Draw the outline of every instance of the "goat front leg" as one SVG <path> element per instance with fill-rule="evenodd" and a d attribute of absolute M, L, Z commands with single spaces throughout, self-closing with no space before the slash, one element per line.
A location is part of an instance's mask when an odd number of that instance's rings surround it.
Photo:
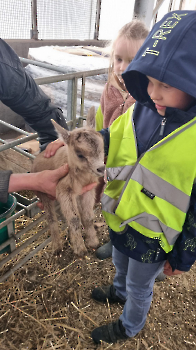
<path fill-rule="evenodd" d="M 95 200 L 95 191 L 94 189 L 92 190 L 87 192 L 80 196 L 79 195 L 78 202 L 78 206 L 80 213 L 81 219 L 85 232 L 85 245 L 90 248 L 97 248 L 99 244 L 99 242 L 94 225 L 94 221 L 93 223 L 94 217 L 94 211 L 93 211 Z"/>
<path fill-rule="evenodd" d="M 70 188 L 70 192 L 67 188 L 66 191 L 61 192 L 57 193 L 57 197 L 61 207 L 61 210 L 65 218 L 66 218 L 70 233 L 70 239 L 73 250 L 75 254 L 81 257 L 83 257 L 87 252 L 82 236 L 81 229 L 81 224 L 80 217 L 77 205 L 76 197 L 73 193 L 71 189 Z"/>
<path fill-rule="evenodd" d="M 58 222 L 56 214 L 54 201 L 48 198 L 46 194 L 39 192 L 37 194 L 44 206 L 44 210 L 46 214 L 47 220 L 48 223 L 51 236 L 52 244 L 52 250 L 55 256 L 61 256 L 61 254 L 63 246 L 61 238 L 59 233 Z"/>

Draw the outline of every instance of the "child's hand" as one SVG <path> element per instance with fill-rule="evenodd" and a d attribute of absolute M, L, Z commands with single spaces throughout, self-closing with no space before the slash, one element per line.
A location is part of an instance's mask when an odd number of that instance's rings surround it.
<path fill-rule="evenodd" d="M 64 146 L 64 142 L 59 139 L 58 139 L 54 141 L 47 145 L 47 146 L 44 152 L 44 157 L 48 158 L 55 155 L 56 151 L 61 147 Z"/>
<path fill-rule="evenodd" d="M 173 271 L 172 272 L 172 268 L 168 260 L 167 260 L 164 266 L 164 271 L 162 272 L 166 275 L 171 276 L 181 274 L 184 272 L 176 269 Z"/>

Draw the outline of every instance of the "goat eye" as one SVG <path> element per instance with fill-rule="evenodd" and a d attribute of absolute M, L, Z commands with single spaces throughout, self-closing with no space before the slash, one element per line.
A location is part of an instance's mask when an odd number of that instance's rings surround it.
<path fill-rule="evenodd" d="M 78 158 L 82 159 L 86 159 L 85 158 L 82 154 L 77 154 Z"/>

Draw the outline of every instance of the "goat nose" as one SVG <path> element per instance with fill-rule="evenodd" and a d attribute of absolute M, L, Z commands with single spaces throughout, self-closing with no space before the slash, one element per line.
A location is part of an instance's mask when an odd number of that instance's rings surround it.
<path fill-rule="evenodd" d="M 105 170 L 105 166 L 101 166 L 103 167 L 97 168 L 97 172 L 101 174 L 103 174 Z"/>

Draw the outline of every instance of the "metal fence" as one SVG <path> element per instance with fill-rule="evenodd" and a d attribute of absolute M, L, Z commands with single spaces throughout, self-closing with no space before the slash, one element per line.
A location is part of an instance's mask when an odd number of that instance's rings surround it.
<path fill-rule="evenodd" d="M 1 38 L 18 39 L 25 39 L 30 38 L 30 30 L 32 29 L 31 18 L 31 1 L 29 0 L 23 1 L 25 0 L 10 0 L 8 1 L 0 0 L 0 9 L 1 7 L 0 16 L 0 28 Z"/>
<path fill-rule="evenodd" d="M 107 74 L 108 69 L 104 68 L 103 69 L 99 69 L 74 73 L 64 74 L 57 75 L 40 78 L 36 78 L 35 80 L 38 85 L 42 85 L 65 81 L 68 81 L 67 94 L 67 119 L 68 125 L 72 129 L 76 127 L 76 122 L 80 126 L 82 125 L 82 121 L 84 118 L 84 111 L 85 89 L 85 82 L 87 77 L 97 76 L 98 75 Z M 65 68 L 60 67 L 28 59 L 20 58 L 21 62 L 41 67 L 55 71 L 59 72 L 64 73 L 66 72 Z M 80 78 L 82 81 L 81 87 L 80 112 L 80 117 L 76 118 L 77 95 L 78 87 L 78 81 Z"/>
<path fill-rule="evenodd" d="M 15 234 L 13 230 L 13 222 L 22 215 L 32 218 L 41 210 L 36 206 L 37 202 L 37 198 L 30 200 L 15 192 L 14 194 L 18 201 L 17 208 L 17 212 L 9 218 L 0 223 L 0 230 L 5 227 L 7 227 L 8 237 L 10 238 L 0 245 L 0 251 L 9 245 L 11 252 L 2 259 L 0 261 L 0 267 L 1 267 L 12 259 L 28 246 L 34 242 L 50 228 L 47 226 L 40 230 L 34 235 L 18 246 L 16 245 L 24 235 L 30 230 L 36 227 L 39 223 L 45 219 L 45 215 L 43 215 Z M 76 73 L 64 74 L 35 79 L 38 85 L 47 84 L 62 81 L 68 81 L 69 87 L 68 104 L 67 104 L 69 112 L 68 113 L 69 118 L 68 123 L 70 129 L 72 129 L 83 124 L 84 116 L 85 85 L 86 77 L 94 76 L 99 74 L 103 74 L 107 73 L 107 69 L 100 69 L 98 70 L 94 70 Z M 0 152 L 10 149 L 14 149 L 15 151 L 23 154 L 24 156 L 33 160 L 36 157 L 20 149 L 17 145 L 18 145 L 38 137 L 38 133 L 29 133 L 5 122 L 0 120 L 0 124 L 3 124 L 7 126 L 11 129 L 17 131 L 25 136 L 21 138 L 8 143 L 0 138 L 0 142 L 4 144 L 0 146 Z M 51 238 L 49 237 L 40 244 L 5 273 L 0 278 L 0 284 L 4 281 L 13 273 L 35 255 L 40 250 L 46 246 L 50 242 Z M 82 79 L 81 103 L 80 110 L 80 116 L 77 121 L 76 114 L 77 92 L 77 87 L 78 79 Z M 63 68 L 50 65 L 35 61 L 20 58 L 22 62 L 29 63 L 42 66 L 42 67 L 63 73 Z M 58 212 L 58 206 L 56 208 Z"/>
<path fill-rule="evenodd" d="M 114 38 L 120 28 L 134 17 L 140 17 L 146 24 L 150 28 L 156 20 L 161 18 L 167 12 L 178 9 L 196 9 L 195 0 L 136 0 L 132 1 L 128 0 L 122 0 L 119 7 L 119 0 L 8 0 L 0 0 L 0 5 L 1 9 L 0 16 L 0 28 L 1 38 L 6 39 L 31 39 L 29 38 L 44 40 L 49 39 L 53 40 L 58 39 L 77 39 L 81 40 L 96 39 L 110 40 Z"/>
<path fill-rule="evenodd" d="M 95 23 L 96 15 L 96 8 L 97 0 L 76 0 L 78 1 L 70 0 L 37 0 L 37 20 L 39 35 L 39 39 L 81 39 L 81 40 L 94 38 Z"/>
<path fill-rule="evenodd" d="M 97 16 L 97 0 L 8 0 L 10 1 L 0 0 L 0 5 L 1 9 L 0 16 L 0 36 L 4 39 L 28 39 L 33 38 L 42 40 L 47 39 L 78 39 L 82 40 L 89 39 L 94 39 Z"/>

